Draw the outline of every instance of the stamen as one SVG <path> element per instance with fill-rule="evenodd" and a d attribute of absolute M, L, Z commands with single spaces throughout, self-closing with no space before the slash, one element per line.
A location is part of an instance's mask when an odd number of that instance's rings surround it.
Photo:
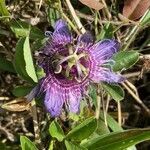
<path fill-rule="evenodd" d="M 82 53 L 78 55 L 78 60 L 81 59 L 81 58 L 86 56 L 86 54 L 84 53 Z"/>
<path fill-rule="evenodd" d="M 80 64 L 77 60 L 76 64 L 78 76 L 78 79 L 81 80 L 82 71 L 80 67 Z"/>
<path fill-rule="evenodd" d="M 75 76 L 75 80 L 79 83 L 82 81 L 76 77 Z"/>
<path fill-rule="evenodd" d="M 78 60 L 77 61 L 81 58 L 87 55 L 83 53 L 82 53 L 79 55 L 78 55 L 74 53 L 74 54 L 68 56 L 59 61 L 58 65 L 59 64 L 61 64 L 66 61 L 70 59 L 74 58 L 74 60 Z"/>
<path fill-rule="evenodd" d="M 87 77 L 89 69 L 88 71 L 82 64 L 78 62 L 77 67 L 78 75 L 80 76 L 76 77 L 75 78 L 77 82 L 81 82 L 81 77 L 83 74 L 85 75 L 83 79 L 82 77 L 82 81 L 83 80 Z M 79 70 L 78 71 L 78 69 L 79 69 Z"/>
<path fill-rule="evenodd" d="M 69 55 L 72 55 L 74 53 L 72 45 L 68 45 Z"/>
<path fill-rule="evenodd" d="M 54 73 L 57 74 L 61 73 L 62 69 L 62 66 L 61 65 L 57 65 L 56 70 L 55 69 Z"/>
<path fill-rule="evenodd" d="M 85 76 L 89 75 L 88 74 L 89 69 L 88 71 L 80 62 L 80 67 L 83 72 L 84 72 Z"/>
<path fill-rule="evenodd" d="M 67 78 L 68 76 L 69 78 L 69 72 L 70 74 L 71 68 L 75 65 L 73 63 L 69 62 L 68 61 L 68 66 L 67 66 L 65 74 Z"/>
<path fill-rule="evenodd" d="M 87 77 L 88 73 L 88 70 L 84 67 L 85 66 L 81 64 L 79 60 L 83 57 L 86 57 L 87 55 L 88 54 L 84 53 L 77 54 L 77 48 L 74 52 L 73 49 L 73 47 L 69 45 L 68 49 L 69 51 L 69 56 L 63 56 L 59 57 L 57 54 L 58 58 L 57 56 L 58 59 L 55 59 L 54 63 L 53 61 L 54 65 L 55 67 L 56 65 L 56 70 L 53 72 L 56 74 L 62 73 L 61 72 L 63 69 L 63 63 L 66 62 L 67 62 L 67 65 L 65 69 L 65 74 L 66 78 L 70 79 L 74 79 L 72 78 L 76 79 L 77 82 L 80 82 Z M 71 70 L 74 67 L 72 66 L 76 66 L 77 71 L 77 75 L 75 72 L 75 75 L 70 74 Z"/>
<path fill-rule="evenodd" d="M 65 57 L 58 62 L 59 65 L 72 58 L 74 58 L 74 55 L 70 55 L 66 57 Z"/>

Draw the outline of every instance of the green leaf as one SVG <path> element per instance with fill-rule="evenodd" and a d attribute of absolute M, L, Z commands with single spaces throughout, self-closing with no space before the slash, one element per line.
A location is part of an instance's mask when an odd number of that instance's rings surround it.
<path fill-rule="evenodd" d="M 42 48 L 42 46 L 43 48 L 45 44 L 48 39 L 47 38 L 44 38 L 40 39 L 36 39 L 32 44 L 32 48 L 31 46 L 32 50 L 33 51 L 38 50 Z"/>
<path fill-rule="evenodd" d="M 56 21 L 56 19 L 57 21 L 59 17 L 60 19 L 60 16 L 59 11 L 54 8 L 50 8 L 50 6 L 47 10 L 47 15 L 48 13 L 47 17 L 48 15 L 48 20 L 51 26 L 54 26 Z"/>
<path fill-rule="evenodd" d="M 139 57 L 139 53 L 134 51 L 122 51 L 114 55 L 113 59 L 115 60 L 115 65 L 113 67 L 113 71 L 121 71 L 123 69 L 127 69 L 131 67 L 138 61 Z"/>
<path fill-rule="evenodd" d="M 10 16 L 10 15 L 6 7 L 5 0 L 0 0 L 0 14 L 3 16 Z"/>
<path fill-rule="evenodd" d="M 117 121 L 111 116 L 108 114 L 107 115 L 106 119 L 107 117 L 107 123 L 111 130 L 114 131 L 123 131 L 123 128 L 120 126 L 119 125 Z M 102 114 L 100 116 L 104 121 L 104 115 Z"/>
<path fill-rule="evenodd" d="M 74 120 L 72 121 L 78 122 L 80 118 L 81 117 L 77 114 L 70 112 L 68 118 L 69 116 L 69 120 Z"/>
<path fill-rule="evenodd" d="M 49 131 L 51 136 L 57 138 L 58 141 L 63 141 L 63 140 L 65 136 L 63 131 L 59 124 L 55 121 L 54 121 L 50 124 Z"/>
<path fill-rule="evenodd" d="M 6 145 L 5 147 L 5 144 L 0 142 L 0 149 L 5 149 Z"/>
<path fill-rule="evenodd" d="M 98 121 L 98 125 L 96 131 L 95 132 L 100 135 L 102 135 L 110 133 L 109 129 L 106 125 L 103 119 L 100 118 Z"/>
<path fill-rule="evenodd" d="M 23 136 L 20 137 L 21 146 L 22 150 L 38 150 L 33 142 L 30 141 L 27 137 Z"/>
<path fill-rule="evenodd" d="M 25 65 L 26 71 L 31 78 L 32 78 L 34 82 L 37 82 L 38 81 L 34 66 L 33 62 L 32 55 L 29 43 L 29 38 L 28 35 L 25 39 L 24 45 L 23 46 L 24 58 L 26 66 Z"/>
<path fill-rule="evenodd" d="M 12 91 L 12 94 L 17 97 L 22 97 L 27 95 L 33 88 L 33 86 L 19 86 L 15 87 Z"/>
<path fill-rule="evenodd" d="M 108 126 L 111 130 L 115 132 L 116 131 L 125 131 L 123 129 L 113 117 L 108 114 L 107 113 L 107 118 L 106 116 Z M 127 148 L 127 150 L 136 150 L 136 147 L 134 146 L 130 146 L 132 147 Z M 104 119 L 104 114 L 102 113 L 101 112 L 100 117 L 103 121 Z"/>
<path fill-rule="evenodd" d="M 123 99 L 124 97 L 124 91 L 123 90 L 119 85 L 115 84 L 111 84 L 103 83 L 102 85 L 104 88 L 110 95 L 114 100 L 119 101 Z"/>
<path fill-rule="evenodd" d="M 112 38 L 113 36 L 113 28 L 112 24 L 108 22 L 109 23 L 105 24 L 99 35 L 97 36 L 97 40 L 95 41 L 97 41 L 107 38 Z"/>
<path fill-rule="evenodd" d="M 150 139 L 150 129 L 135 129 L 131 130 L 128 130 L 120 132 L 114 132 L 112 133 L 107 135 L 101 136 L 99 138 L 91 139 L 93 140 L 86 142 L 88 143 L 84 143 L 84 146 L 90 150 L 119 150 L 123 150 L 131 146 Z"/>
<path fill-rule="evenodd" d="M 150 24 L 150 10 L 148 9 L 146 13 L 145 14 L 145 15 L 142 19 L 140 24 L 144 26 Z"/>
<path fill-rule="evenodd" d="M 97 107 L 97 97 L 96 88 L 94 86 L 90 86 L 89 95 L 92 99 L 92 101 L 95 107 Z"/>
<path fill-rule="evenodd" d="M 108 126 L 111 130 L 115 132 L 116 131 L 125 131 L 123 129 L 113 117 L 108 114 L 107 113 L 107 118 L 106 116 Z M 130 146 L 132 147 L 127 148 L 127 150 L 136 150 L 136 147 L 134 146 Z M 101 112 L 100 117 L 103 121 L 104 119 L 104 114 L 102 113 Z"/>
<path fill-rule="evenodd" d="M 90 117 L 92 118 L 89 118 L 82 122 L 82 123 L 75 127 L 67 134 L 66 139 L 70 139 L 80 141 L 84 139 L 89 137 L 96 129 L 97 125 L 97 121 L 94 117 Z"/>
<path fill-rule="evenodd" d="M 16 73 L 15 69 L 11 61 L 9 61 L 1 56 L 0 57 L 0 70 L 8 71 L 9 72 Z"/>
<path fill-rule="evenodd" d="M 34 40 L 37 39 L 44 39 L 45 37 L 44 33 L 38 28 L 35 26 L 31 26 L 30 35 L 29 37 L 31 37 L 29 38 Z"/>
<path fill-rule="evenodd" d="M 21 38 L 18 42 L 16 48 L 15 58 L 14 62 L 15 68 L 18 74 L 24 79 L 32 83 L 34 82 L 32 81 L 37 82 L 37 78 L 33 62 L 32 57 L 32 56 L 29 44 L 29 37 L 25 37 L 27 38 Z"/>
<path fill-rule="evenodd" d="M 45 38 L 45 37 L 42 31 L 36 27 L 34 26 L 32 26 L 29 24 L 20 20 L 11 20 L 9 24 L 12 31 L 15 33 L 17 37 L 24 37 L 29 36 L 31 40 L 32 39 L 34 40 L 41 39 Z"/>
<path fill-rule="evenodd" d="M 24 58 L 24 46 L 25 38 L 21 38 L 18 42 L 16 48 L 14 63 L 15 69 L 18 74 L 24 79 L 32 83 L 33 83 L 33 81 L 29 76 L 26 71 L 25 66 L 26 66 Z"/>
<path fill-rule="evenodd" d="M 66 149 L 69 150 L 88 150 L 86 148 L 82 147 L 78 144 L 73 143 L 69 141 L 65 140 Z"/>
<path fill-rule="evenodd" d="M 52 141 L 50 142 L 48 150 L 53 150 L 54 148 L 54 142 L 55 144 L 54 140 L 50 140 Z"/>
<path fill-rule="evenodd" d="M 11 20 L 9 24 L 11 29 L 15 34 L 17 37 L 24 37 L 29 36 L 30 32 L 30 25 L 26 23 L 19 20 L 20 21 L 15 20 Z"/>
<path fill-rule="evenodd" d="M 38 66 L 37 65 L 36 70 L 37 78 L 40 79 L 44 77 L 45 75 L 44 69 Z"/>

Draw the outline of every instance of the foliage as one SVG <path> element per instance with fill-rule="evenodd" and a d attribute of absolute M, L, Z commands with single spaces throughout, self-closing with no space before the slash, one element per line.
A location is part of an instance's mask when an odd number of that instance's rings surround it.
<path fill-rule="evenodd" d="M 150 4 L 144 7 L 142 1 L 138 1 L 138 7 L 143 7 L 141 14 L 137 14 L 137 9 L 130 4 L 130 8 L 124 3 L 123 14 L 127 18 L 119 18 L 119 13 L 117 7 L 121 8 L 122 4 L 117 2 L 111 3 L 100 2 L 96 1 L 92 3 L 90 1 L 82 0 L 79 2 L 72 0 L 73 10 L 67 5 L 69 0 L 63 1 L 58 0 L 56 1 L 51 0 L 43 1 L 35 7 L 37 8 L 36 15 L 33 9 L 28 12 L 35 14 L 29 19 L 25 18 L 22 12 L 22 9 L 19 15 L 10 8 L 14 6 L 15 2 L 6 5 L 4 0 L 0 0 L 0 49 L 4 50 L 0 54 L 0 71 L 5 77 L 5 73 L 16 77 L 21 82 L 14 83 L 11 87 L 8 95 L 12 101 L 15 99 L 15 110 L 13 107 L 13 112 L 21 111 L 25 112 L 26 108 L 21 109 L 23 105 L 28 106 L 29 108 L 30 102 L 27 98 L 32 90 L 45 74 L 41 68 L 37 65 L 38 57 L 38 51 L 45 45 L 47 38 L 44 34 L 45 27 L 49 26 L 48 30 L 52 31 L 51 29 L 58 18 L 62 18 L 67 21 L 70 29 L 73 30 L 73 34 L 78 35 L 83 31 L 79 28 L 80 20 L 85 27 L 88 26 L 95 37 L 95 41 L 99 41 L 105 39 L 117 38 L 121 44 L 121 50 L 113 56 L 113 60 L 114 64 L 110 65 L 112 70 L 117 73 L 127 74 L 131 71 L 137 70 L 140 65 L 135 66 L 141 59 L 142 54 L 140 50 L 144 47 L 149 48 L 149 37 L 142 46 L 135 39 L 141 31 L 150 26 L 150 11 L 146 9 Z M 32 104 L 28 110 L 33 118 L 33 125 L 30 126 L 31 130 L 30 134 L 25 134 L 32 136 L 32 141 L 26 136 L 20 136 L 20 145 L 23 150 L 28 150 L 47 149 L 51 150 L 56 149 L 79 150 L 124 150 L 122 149 L 132 150 L 136 149 L 136 144 L 150 139 L 150 128 L 140 128 L 126 129 L 120 126 L 120 124 L 115 120 L 117 115 L 120 120 L 119 113 L 123 116 L 124 112 L 118 112 L 116 116 L 115 110 L 108 114 L 107 105 L 112 99 L 115 106 L 119 104 L 123 104 L 125 99 L 131 99 L 126 97 L 128 91 L 136 101 L 139 97 L 133 85 L 128 88 L 120 84 L 100 83 L 96 86 L 95 84 L 91 85 L 87 92 L 87 95 L 81 103 L 80 113 L 76 114 L 70 114 L 67 112 L 63 112 L 62 116 L 56 118 L 52 118 L 43 110 L 43 106 L 38 106 L 39 101 L 43 101 L 43 96 L 38 90 L 39 98 L 35 98 L 36 104 Z M 142 113 L 148 115 L 149 110 L 142 101 L 137 101 L 141 107 Z M 8 37 L 9 37 L 16 42 L 11 49 L 6 43 Z M 13 103 L 9 102 L 5 102 L 1 107 L 7 109 L 8 104 L 11 107 L 7 110 L 12 110 Z M 7 145 L 0 142 L 0 149 L 6 149 Z M 77 15 L 72 17 L 74 8 Z M 16 141 L 18 141 L 18 135 L 21 135 L 18 130 Z M 137 23 L 134 18 L 138 19 L 142 17 Z M 77 21 L 75 17 L 81 19 Z M 37 142 L 37 138 L 38 137 L 40 142 Z M 16 6 L 22 8 L 25 6 Z M 37 21 L 39 17 L 41 21 Z M 39 119 L 39 127 L 37 124 Z M 26 132 L 25 128 L 22 132 Z M 35 23 L 31 21 L 34 19 Z M 31 142 L 35 140 L 36 142 Z"/>

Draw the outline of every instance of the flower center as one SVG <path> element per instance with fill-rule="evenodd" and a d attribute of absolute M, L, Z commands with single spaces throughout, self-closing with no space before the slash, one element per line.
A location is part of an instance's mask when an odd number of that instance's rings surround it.
<path fill-rule="evenodd" d="M 62 76 L 66 79 L 71 80 L 76 80 L 77 82 L 81 82 L 88 76 L 89 70 L 89 65 L 88 54 L 83 51 L 84 50 L 80 51 L 75 50 L 73 46 L 71 45 L 70 44 L 67 48 L 67 55 L 63 56 L 59 54 L 58 55 L 58 59 L 55 59 L 53 62 L 53 66 L 55 66 L 54 71 L 56 77 L 61 75 Z"/>

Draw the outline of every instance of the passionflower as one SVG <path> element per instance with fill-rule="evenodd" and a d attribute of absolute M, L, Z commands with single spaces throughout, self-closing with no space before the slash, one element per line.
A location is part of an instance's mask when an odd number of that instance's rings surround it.
<path fill-rule="evenodd" d="M 87 90 L 89 83 L 98 83 L 102 82 L 113 83 L 121 83 L 124 79 L 122 76 L 117 74 L 112 71 L 111 66 L 115 63 L 112 59 L 113 54 L 114 54 L 118 51 L 120 46 L 119 42 L 113 39 L 106 39 L 96 43 L 94 43 L 93 39 L 90 33 L 86 33 L 80 36 L 75 40 L 71 34 L 68 27 L 66 22 L 60 19 L 56 23 L 54 27 L 54 32 L 50 35 L 48 40 L 46 44 L 40 52 L 38 64 L 43 68 L 45 73 L 45 77 L 40 80 L 38 89 L 43 92 L 45 96 L 44 101 L 45 106 L 47 110 L 51 115 L 53 117 L 60 115 L 63 107 L 65 107 L 71 112 L 77 113 L 79 111 L 80 103 L 83 97 Z M 33 92 L 35 93 L 35 88 Z"/>

